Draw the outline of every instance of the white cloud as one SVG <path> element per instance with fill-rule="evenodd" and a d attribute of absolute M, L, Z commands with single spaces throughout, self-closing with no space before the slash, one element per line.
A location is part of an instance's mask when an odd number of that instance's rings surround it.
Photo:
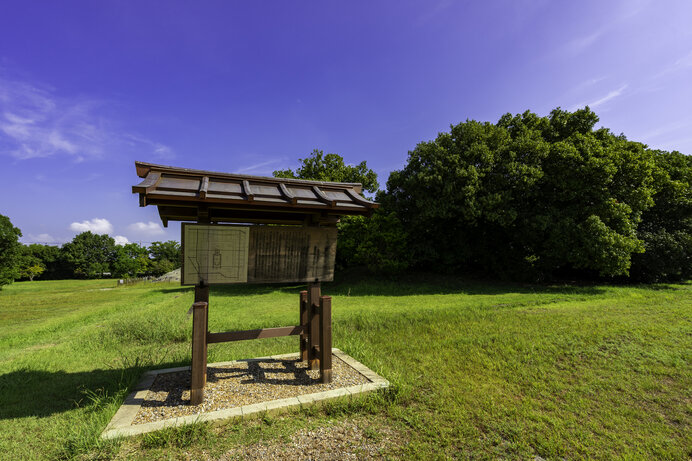
<path fill-rule="evenodd" d="M 133 136 L 118 129 L 114 120 L 103 114 L 115 106 L 112 102 L 81 97 L 67 97 L 58 95 L 56 90 L 44 85 L 9 79 L 0 74 L 0 141 L 5 141 L 0 154 L 8 154 L 18 159 L 42 158 L 61 155 L 70 157 L 76 162 L 102 157 L 110 153 L 120 153 L 129 146 L 141 154 L 149 152 L 152 156 L 162 158 L 171 158 L 173 153 L 170 147 L 142 136 Z"/>
<path fill-rule="evenodd" d="M 137 222 L 129 225 L 128 228 L 131 232 L 141 236 L 158 236 L 166 234 L 164 230 L 159 224 L 155 222 L 150 221 L 147 223 L 141 222 Z"/>
<path fill-rule="evenodd" d="M 70 230 L 74 231 L 79 233 L 89 231 L 96 234 L 108 234 L 112 233 L 113 229 L 112 225 L 107 219 L 101 218 L 94 218 L 94 219 L 82 221 L 83 222 L 73 222 L 70 226 Z"/>
<path fill-rule="evenodd" d="M 117 235 L 113 237 L 116 245 L 124 245 L 130 243 L 127 237 L 119 235 Z"/>

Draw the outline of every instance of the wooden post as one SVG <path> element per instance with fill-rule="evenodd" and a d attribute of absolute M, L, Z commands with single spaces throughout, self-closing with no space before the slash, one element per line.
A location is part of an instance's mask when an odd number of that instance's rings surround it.
<path fill-rule="evenodd" d="M 320 312 L 319 316 L 320 328 L 319 340 L 320 346 L 320 374 L 322 383 L 330 383 L 332 380 L 332 339 L 331 316 L 331 296 L 320 296 Z"/>
<path fill-rule="evenodd" d="M 321 293 L 321 287 L 320 282 L 310 282 L 308 285 L 308 343 L 308 368 L 311 370 L 317 370 L 319 367 L 319 357 L 317 353 L 319 346 L 319 300 Z"/>
<path fill-rule="evenodd" d="M 304 290 L 300 292 L 300 316 L 299 325 L 305 328 L 305 331 L 301 334 L 299 338 L 300 342 L 300 360 L 304 361 L 308 360 L 308 336 L 307 332 L 308 324 L 308 292 Z"/>
<path fill-rule="evenodd" d="M 204 399 L 204 388 L 206 384 L 207 366 L 207 348 L 208 314 L 209 286 L 202 283 L 195 286 L 195 302 L 193 306 L 192 356 L 191 365 L 191 384 L 190 403 L 193 405 L 199 405 Z"/>

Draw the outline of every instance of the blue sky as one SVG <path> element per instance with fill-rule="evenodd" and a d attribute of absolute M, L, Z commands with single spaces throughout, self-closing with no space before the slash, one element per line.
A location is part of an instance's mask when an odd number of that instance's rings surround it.
<path fill-rule="evenodd" d="M 4 1 L 0 18 L 0 211 L 23 231 L 25 242 L 65 242 L 82 230 L 105 232 L 133 242 L 179 239 L 179 224 L 163 230 L 154 207 L 140 208 L 129 187 L 137 183 L 133 160 L 212 170 L 267 175 L 276 169 L 292 167 L 315 148 L 341 154 L 350 164 L 366 160 L 384 185 L 390 171 L 401 168 L 415 145 L 466 119 L 495 122 L 503 114 L 531 110 L 543 116 L 557 106 L 572 110 L 588 104 L 602 118 L 599 124 L 654 147 L 692 154 L 692 1 L 675 1 L 391 1 L 385 2 L 279 1 L 159 2 L 145 1 Z"/>

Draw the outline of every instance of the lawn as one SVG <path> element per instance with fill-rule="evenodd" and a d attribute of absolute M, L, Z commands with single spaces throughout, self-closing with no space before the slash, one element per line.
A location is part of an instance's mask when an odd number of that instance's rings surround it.
<path fill-rule="evenodd" d="M 392 382 L 390 390 L 351 401 L 342 400 L 319 409 L 303 409 L 287 415 L 213 426 L 202 424 L 129 439 L 104 442 L 97 438 L 143 370 L 189 364 L 191 321 L 186 314 L 194 296 L 191 289 L 174 284 L 145 284 L 117 287 L 113 280 L 20 282 L 0 290 L 0 459 L 100 458 L 135 459 L 191 459 L 241 456 L 257 447 L 288 444 L 302 433 L 356 424 L 365 443 L 376 443 L 379 453 L 395 458 L 635 458 L 690 459 L 692 449 L 692 285 L 614 286 L 560 286 L 503 284 L 424 275 L 395 280 L 350 276 L 323 286 L 323 293 L 333 296 L 333 344 Z M 209 325 L 211 332 L 297 324 L 299 286 L 230 286 L 211 289 Z M 296 337 L 209 345 L 209 362 L 296 352 Z"/>

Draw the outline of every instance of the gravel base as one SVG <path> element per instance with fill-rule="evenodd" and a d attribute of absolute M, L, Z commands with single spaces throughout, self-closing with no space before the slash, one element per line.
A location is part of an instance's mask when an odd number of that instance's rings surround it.
<path fill-rule="evenodd" d="M 381 423 L 361 420 L 359 421 L 346 421 L 332 425 L 309 430 L 305 429 L 298 431 L 287 440 L 274 440 L 236 448 L 225 453 L 217 459 L 226 461 L 233 460 L 345 460 L 380 459 L 389 456 L 405 443 L 405 435 Z"/>
<path fill-rule="evenodd" d="M 280 359 L 269 359 L 239 361 L 227 366 L 217 367 L 208 367 L 204 403 L 194 406 L 190 404 L 190 371 L 185 371 L 161 374 L 157 376 L 132 423 L 133 425 L 153 422 L 166 419 L 231 408 L 319 392 L 371 382 L 335 355 L 332 356 L 332 383 L 322 384 L 319 380 L 319 370 L 308 370 L 306 362 L 299 361 L 297 356 Z"/>

